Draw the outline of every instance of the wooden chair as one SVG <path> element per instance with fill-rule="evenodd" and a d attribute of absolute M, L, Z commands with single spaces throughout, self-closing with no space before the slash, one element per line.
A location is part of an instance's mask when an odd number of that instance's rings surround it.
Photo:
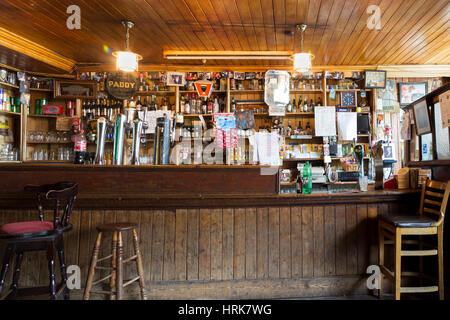
<path fill-rule="evenodd" d="M 26 186 L 25 190 L 36 194 L 38 205 L 39 221 L 30 221 L 5 224 L 0 227 L 0 240 L 6 241 L 6 247 L 2 267 L 0 274 L 0 296 L 4 287 L 6 277 L 12 256 L 16 254 L 16 262 L 10 292 L 6 295 L 5 299 L 13 299 L 20 296 L 41 295 L 46 293 L 50 293 L 50 299 L 56 299 L 57 295 L 64 290 L 64 298 L 69 299 L 69 291 L 66 285 L 67 278 L 64 254 L 63 236 L 63 232 L 71 230 L 72 226 L 69 222 L 71 213 L 76 199 L 77 191 L 77 184 L 69 182 L 58 182 L 60 183 L 37 186 Z M 49 274 L 49 286 L 26 288 L 19 288 L 18 284 L 21 264 L 24 252 L 45 250 L 47 255 Z M 54 203 L 54 213 L 53 222 L 48 221 L 44 221 L 44 214 L 42 200 L 47 200 Z M 56 286 L 55 272 L 55 268 L 56 252 L 60 260 L 61 283 Z M 63 209 L 60 217 L 62 207 Z"/>
<path fill-rule="evenodd" d="M 400 300 L 401 293 L 412 293 L 439 292 L 440 300 L 444 299 L 443 239 L 444 219 L 450 192 L 450 181 L 446 182 L 434 181 L 427 179 L 422 187 L 420 207 L 417 215 L 383 215 L 379 216 L 378 224 L 379 238 L 379 252 L 380 280 L 379 297 L 382 297 L 382 288 L 383 276 L 394 282 L 395 299 Z M 423 273 L 423 256 L 438 255 L 438 279 L 430 276 Z M 405 256 L 419 256 L 419 272 L 401 272 L 401 258 Z M 395 249 L 395 257 L 394 262 L 395 270 L 391 271 L 384 266 L 384 248 L 385 244 L 393 244 Z M 420 277 L 420 287 L 401 287 L 401 275 L 407 276 Z M 437 235 L 437 245 L 426 243 L 428 249 L 424 250 L 425 243 L 422 241 L 424 236 Z M 417 250 L 402 250 L 402 244 L 415 245 Z M 437 285 L 427 286 L 422 286 L 424 277 Z M 419 236 L 418 240 L 402 240 L 402 236 Z"/>
<path fill-rule="evenodd" d="M 139 281 L 140 294 L 141 300 L 147 300 L 146 295 L 143 266 L 141 252 L 139 246 L 139 238 L 136 230 L 138 226 L 133 223 L 113 223 L 109 224 L 104 224 L 97 226 L 98 233 L 92 256 L 87 280 L 83 300 L 89 300 L 91 293 L 109 294 L 111 300 L 121 300 L 123 296 L 123 288 L 136 281 Z M 124 259 L 123 254 L 123 245 L 122 232 L 132 231 L 133 235 L 134 255 Z M 113 233 L 112 242 L 112 253 L 106 257 L 98 258 L 101 245 L 103 233 Z M 132 279 L 123 281 L 123 269 L 124 263 L 135 261 L 138 275 Z M 111 270 L 111 274 L 94 282 L 95 269 Z M 92 291 L 92 287 L 105 281 L 109 279 L 109 291 Z M 109 259 L 111 259 L 111 266 L 98 266 L 97 263 Z"/>

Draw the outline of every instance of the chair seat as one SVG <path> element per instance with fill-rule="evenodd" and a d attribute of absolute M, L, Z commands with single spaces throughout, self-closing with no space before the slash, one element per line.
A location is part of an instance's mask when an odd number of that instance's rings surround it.
<path fill-rule="evenodd" d="M 408 228 L 423 228 L 430 227 L 435 225 L 437 221 L 431 218 L 426 216 L 414 215 L 379 215 L 381 220 L 397 227 Z"/>
<path fill-rule="evenodd" d="M 18 234 L 33 233 L 45 231 L 54 229 L 53 222 L 45 221 L 27 221 L 23 222 L 18 222 L 5 224 L 0 227 L 0 232 L 7 234 Z"/>

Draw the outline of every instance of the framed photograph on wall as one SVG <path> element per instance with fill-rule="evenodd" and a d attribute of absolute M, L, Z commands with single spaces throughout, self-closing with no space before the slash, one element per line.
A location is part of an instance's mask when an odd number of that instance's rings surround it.
<path fill-rule="evenodd" d="M 54 95 L 55 98 L 66 99 L 97 99 L 97 82 L 93 81 L 71 80 L 55 80 Z"/>
<path fill-rule="evenodd" d="M 432 132 L 431 124 L 429 114 L 428 107 L 426 101 L 422 101 L 418 103 L 417 103 L 413 106 L 414 116 L 415 121 L 414 121 L 416 129 L 416 134 L 419 135 L 427 134 Z"/>
<path fill-rule="evenodd" d="M 399 83 L 399 85 L 400 105 L 407 105 L 419 99 L 424 96 L 428 93 L 428 83 L 426 82 L 416 82 L 414 83 Z"/>
<path fill-rule="evenodd" d="M 177 72 L 167 72 L 166 84 L 169 86 L 183 86 L 185 81 L 185 73 Z"/>
<path fill-rule="evenodd" d="M 386 86 L 386 71 L 382 70 L 365 70 L 364 73 L 365 88 L 373 88 L 384 89 Z"/>

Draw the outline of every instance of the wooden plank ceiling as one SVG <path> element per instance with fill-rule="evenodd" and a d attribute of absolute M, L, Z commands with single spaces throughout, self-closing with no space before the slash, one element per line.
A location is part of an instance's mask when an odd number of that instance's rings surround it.
<path fill-rule="evenodd" d="M 130 48 L 144 57 L 143 62 L 151 64 L 200 64 L 200 61 L 168 61 L 163 58 L 162 50 L 265 50 L 298 51 L 300 47 L 299 35 L 295 31 L 296 24 L 305 23 L 309 26 L 305 33 L 304 48 L 315 54 L 314 65 L 357 65 L 450 64 L 450 42 L 449 38 L 450 16 L 450 1 L 446 0 L 108 0 L 1 0 L 0 5 L 0 26 L 20 36 L 37 43 L 63 56 L 82 64 L 114 63 L 111 51 L 124 49 L 125 30 L 121 23 L 124 18 L 134 21 L 136 26 L 131 30 Z M 381 30 L 369 30 L 366 25 L 367 17 L 366 8 L 373 3 L 381 8 Z M 67 7 L 74 4 L 81 7 L 81 30 L 70 30 L 66 27 Z M 289 64 L 289 61 L 236 61 L 208 61 L 208 65 L 246 65 Z"/>

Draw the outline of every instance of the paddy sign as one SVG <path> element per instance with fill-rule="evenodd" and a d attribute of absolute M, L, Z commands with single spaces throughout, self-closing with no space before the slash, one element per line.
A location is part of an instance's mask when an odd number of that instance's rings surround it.
<path fill-rule="evenodd" d="M 113 96 L 118 99 L 128 99 L 132 98 L 135 94 L 137 90 L 137 86 L 136 79 L 130 74 L 119 73 L 115 74 L 109 74 L 106 80 L 106 88 L 109 94 Z"/>

